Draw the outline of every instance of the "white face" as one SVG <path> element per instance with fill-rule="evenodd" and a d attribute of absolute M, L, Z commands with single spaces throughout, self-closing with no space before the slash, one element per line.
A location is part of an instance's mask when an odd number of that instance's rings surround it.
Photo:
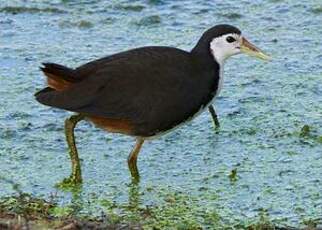
<path fill-rule="evenodd" d="M 223 65 L 225 60 L 231 56 L 241 53 L 240 46 L 241 48 L 242 40 L 242 36 L 234 33 L 229 33 L 231 34 L 226 34 L 220 37 L 215 38 L 211 41 L 210 45 L 210 49 L 211 53 L 219 64 Z"/>

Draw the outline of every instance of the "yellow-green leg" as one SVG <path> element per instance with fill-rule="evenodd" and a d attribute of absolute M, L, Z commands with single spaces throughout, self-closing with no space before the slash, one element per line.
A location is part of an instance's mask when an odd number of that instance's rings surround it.
<path fill-rule="evenodd" d="M 136 142 L 135 146 L 131 152 L 128 157 L 128 165 L 131 175 L 135 182 L 138 182 L 139 180 L 139 172 L 137 166 L 137 158 L 142 146 L 144 142 L 144 139 L 138 138 L 136 141 Z"/>
<path fill-rule="evenodd" d="M 82 183 L 81 168 L 80 162 L 76 146 L 74 132 L 75 127 L 78 122 L 84 119 L 83 115 L 77 114 L 79 115 L 73 115 L 65 120 L 65 130 L 66 140 L 68 145 L 70 158 L 71 159 L 72 167 L 72 172 L 70 176 L 70 177 L 64 179 L 60 184 L 62 186 L 71 186 L 78 185 Z"/>
<path fill-rule="evenodd" d="M 215 125 L 215 128 L 219 128 L 220 127 L 220 123 L 219 122 L 218 117 L 213 106 L 211 104 L 208 108 L 210 113 L 211 113 L 212 118 Z"/>

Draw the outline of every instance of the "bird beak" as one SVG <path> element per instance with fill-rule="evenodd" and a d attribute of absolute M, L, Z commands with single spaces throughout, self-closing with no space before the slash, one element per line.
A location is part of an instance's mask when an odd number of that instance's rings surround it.
<path fill-rule="evenodd" d="M 241 52 L 251 56 L 257 57 L 257 58 L 268 61 L 271 60 L 271 57 L 267 55 L 262 51 L 243 37 L 242 38 L 241 46 L 240 48 Z"/>

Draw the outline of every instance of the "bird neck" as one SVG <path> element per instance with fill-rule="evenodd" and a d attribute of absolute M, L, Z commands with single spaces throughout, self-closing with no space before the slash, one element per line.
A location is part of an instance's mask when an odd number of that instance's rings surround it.
<path fill-rule="evenodd" d="M 203 47 L 197 46 L 201 44 L 197 44 L 197 45 L 191 52 L 196 62 L 198 62 L 198 65 L 200 69 L 203 73 L 206 73 L 205 76 L 208 76 L 212 84 L 209 94 L 211 98 L 210 100 L 218 96 L 220 92 L 223 85 L 223 68 L 224 63 L 219 63 L 214 56 L 210 53 L 210 49 L 207 47 Z"/>
<path fill-rule="evenodd" d="M 191 54 L 203 63 L 203 68 L 214 68 L 217 70 L 219 70 L 222 64 L 219 59 L 218 61 L 211 52 L 210 42 L 207 41 L 210 40 L 203 37 L 205 36 L 202 36 L 196 45 L 191 51 Z"/>
<path fill-rule="evenodd" d="M 210 52 L 210 50 L 211 49 L 207 48 L 198 47 L 198 45 L 191 50 L 191 53 L 196 61 L 197 62 L 198 62 L 203 71 L 205 71 L 210 72 L 208 71 L 215 72 L 219 72 L 223 67 L 214 57 Z"/>
<path fill-rule="evenodd" d="M 209 76 L 212 80 L 212 84 L 210 96 L 212 101 L 219 94 L 223 85 L 223 75 L 224 61 L 218 60 L 217 59 L 213 53 L 211 53 L 210 44 L 211 39 L 204 35 L 200 38 L 200 39 L 196 45 L 191 51 L 191 53 L 195 59 L 196 61 L 200 63 L 199 65 L 203 72 L 207 72 L 206 76 Z"/>

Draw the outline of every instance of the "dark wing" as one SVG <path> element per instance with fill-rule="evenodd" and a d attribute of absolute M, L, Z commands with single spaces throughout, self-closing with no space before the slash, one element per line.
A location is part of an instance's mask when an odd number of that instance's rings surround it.
<path fill-rule="evenodd" d="M 199 110 L 201 106 L 209 102 L 212 83 L 210 79 L 203 78 L 200 73 L 189 53 L 174 48 L 158 47 L 146 47 L 118 54 L 86 64 L 76 69 L 75 74 L 85 79 L 78 83 L 74 84 L 69 90 L 57 92 L 55 91 L 45 94 L 42 103 L 48 105 L 81 113 L 103 117 L 129 120 L 136 128 L 138 135 L 152 135 L 156 132 L 166 130 L 187 119 Z"/>

